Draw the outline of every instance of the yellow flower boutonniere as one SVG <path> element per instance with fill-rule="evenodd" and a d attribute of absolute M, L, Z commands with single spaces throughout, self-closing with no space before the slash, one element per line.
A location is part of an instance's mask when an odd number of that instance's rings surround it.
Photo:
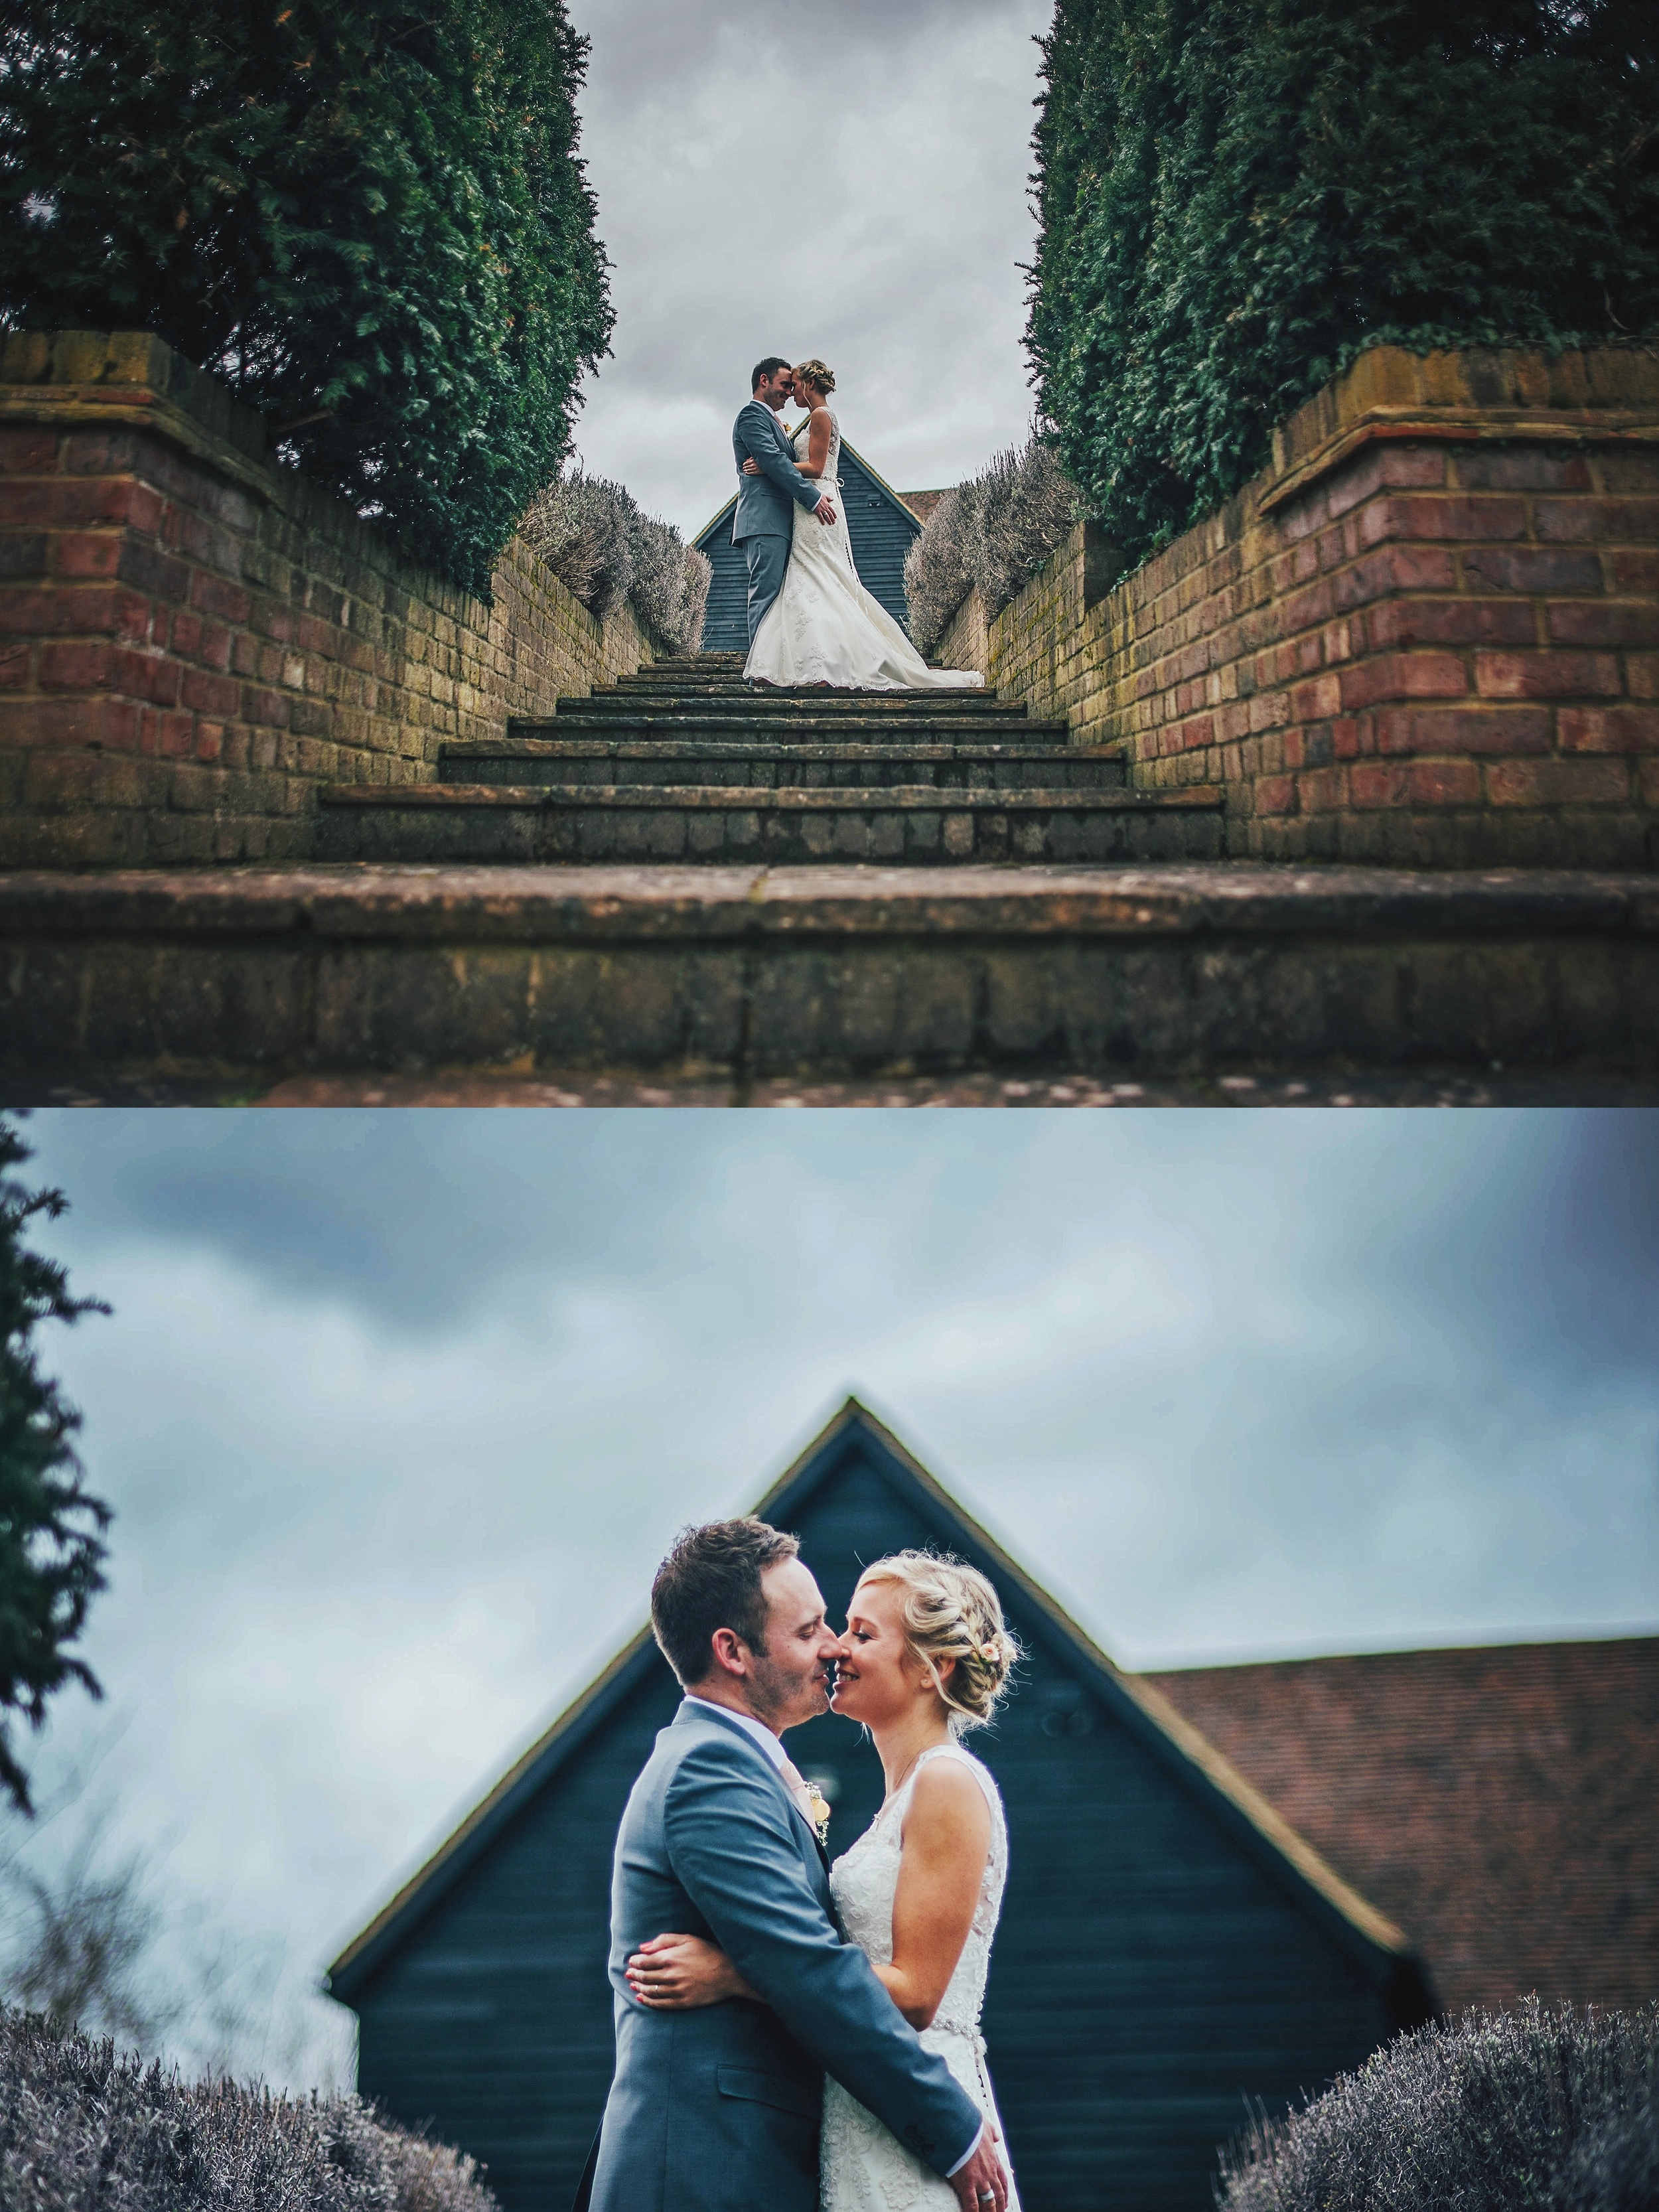
<path fill-rule="evenodd" d="M 812 1820 L 817 1833 L 820 1843 L 827 1847 L 829 1826 L 830 1819 L 830 1808 L 817 1784 L 810 1782 L 807 1786 Z"/>

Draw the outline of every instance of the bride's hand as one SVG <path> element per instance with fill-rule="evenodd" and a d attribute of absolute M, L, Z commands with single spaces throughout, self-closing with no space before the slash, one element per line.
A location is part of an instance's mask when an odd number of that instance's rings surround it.
<path fill-rule="evenodd" d="M 625 1970 L 631 1994 L 642 2006 L 655 2009 L 691 2008 L 755 1995 L 720 1947 L 691 1935 L 668 1933 L 650 1940 L 629 1959 Z"/>
<path fill-rule="evenodd" d="M 748 457 L 743 465 L 742 472 L 748 476 L 759 477 L 763 472 L 758 465 L 752 457 Z"/>

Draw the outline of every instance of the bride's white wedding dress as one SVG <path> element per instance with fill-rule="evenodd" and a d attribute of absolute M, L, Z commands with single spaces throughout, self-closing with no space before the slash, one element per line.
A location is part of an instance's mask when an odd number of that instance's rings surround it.
<path fill-rule="evenodd" d="M 874 1962 L 891 1964 L 894 1901 L 898 1881 L 904 1819 L 921 1767 L 934 1758 L 954 1758 L 967 1765 L 983 1789 L 992 1816 L 992 1840 L 972 1928 L 932 2026 L 921 2033 L 922 2045 L 939 2054 L 981 2111 L 1000 2129 L 978 2025 L 1007 1869 L 1007 1832 L 1000 1795 L 986 1767 L 953 1743 L 924 1751 L 901 1790 L 831 1869 L 830 1886 L 844 1931 Z M 923 2163 L 831 2077 L 826 2080 L 821 2142 L 820 2212 L 909 2212 L 909 2207 L 953 2212 L 957 2201 L 952 2186 Z M 1018 2194 L 1010 2185 L 1009 2212 L 1020 2212 Z"/>
<path fill-rule="evenodd" d="M 929 668 L 896 621 L 859 581 L 837 474 L 841 441 L 839 421 L 831 412 L 831 443 L 819 485 L 836 502 L 836 521 L 825 526 L 811 509 L 795 504 L 790 555 L 782 589 L 764 617 L 754 639 L 744 672 L 746 679 L 777 685 L 817 685 L 883 690 L 981 686 L 984 679 L 979 672 Z M 810 441 L 810 418 L 796 433 L 793 443 L 797 462 L 805 459 Z"/>

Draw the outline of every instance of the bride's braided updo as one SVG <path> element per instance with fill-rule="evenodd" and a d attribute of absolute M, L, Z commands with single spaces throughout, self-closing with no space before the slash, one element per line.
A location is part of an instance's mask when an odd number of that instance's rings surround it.
<path fill-rule="evenodd" d="M 991 1582 L 975 1569 L 950 1557 L 908 1549 L 872 1563 L 860 1577 L 862 1583 L 886 1582 L 896 1585 L 901 1594 L 901 1615 L 908 1649 L 927 1668 L 948 1711 L 953 1735 L 989 1723 L 1021 1652 L 1005 1625 L 999 1597 Z M 957 1662 L 948 1676 L 941 1676 L 939 1662 L 949 1657 Z"/>
<path fill-rule="evenodd" d="M 817 359 L 810 358 L 796 364 L 793 372 L 796 377 L 808 381 L 827 397 L 836 389 L 835 376 L 824 363 Z"/>

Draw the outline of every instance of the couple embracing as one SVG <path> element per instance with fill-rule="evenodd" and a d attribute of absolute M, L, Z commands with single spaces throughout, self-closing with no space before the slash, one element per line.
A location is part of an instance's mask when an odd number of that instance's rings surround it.
<path fill-rule="evenodd" d="M 984 679 L 976 672 L 929 668 L 899 624 L 859 580 L 837 477 L 842 431 L 829 400 L 836 380 L 823 362 L 813 359 L 793 365 L 771 356 L 755 367 L 750 400 L 736 418 L 732 441 L 739 482 L 732 541 L 744 547 L 749 577 L 747 681 L 770 685 L 889 690 L 977 687 Z M 789 399 L 809 410 L 792 437 L 785 430 L 779 412 Z"/>
<path fill-rule="evenodd" d="M 878 1561 L 862 1575 L 838 1637 L 794 1538 L 750 1517 L 687 1530 L 660 1567 L 652 1590 L 653 1628 L 686 1694 L 634 1786 L 617 1838 L 613 1876 L 611 1966 L 617 2033 L 616 2075 L 577 2211 L 622 2212 L 1018 2212 L 977 2026 L 1007 1866 L 1006 1825 L 994 1780 L 957 1739 L 993 1713 L 1018 1652 L 989 1581 L 954 1561 L 909 1551 Z M 782 1734 L 830 1708 L 865 1724 L 882 1759 L 887 1796 L 872 1825 L 831 1867 L 823 1844 L 827 1810 L 785 1753 Z"/>

